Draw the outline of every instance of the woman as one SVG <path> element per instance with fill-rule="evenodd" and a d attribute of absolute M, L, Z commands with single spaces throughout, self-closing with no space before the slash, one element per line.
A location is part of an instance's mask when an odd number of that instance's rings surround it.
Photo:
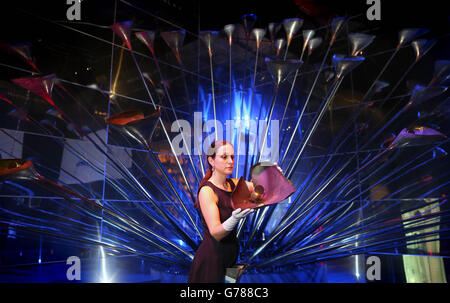
<path fill-rule="evenodd" d="M 240 209 L 233 210 L 231 202 L 231 195 L 239 179 L 226 178 L 233 172 L 234 166 L 234 150 L 232 145 L 225 141 L 217 141 L 212 143 L 207 153 L 207 157 L 209 168 L 199 186 L 198 195 L 198 200 L 195 204 L 196 209 L 200 208 L 202 225 L 204 230 L 203 236 L 203 240 L 196 253 L 193 260 L 188 278 L 188 282 L 193 283 L 205 282 L 210 283 L 223 283 L 227 267 L 232 267 L 237 261 L 239 250 L 239 245 L 236 236 L 236 227 L 239 221 L 253 211 L 252 209 L 247 209 L 243 211 Z M 250 192 L 253 192 L 253 183 L 247 182 Z"/>

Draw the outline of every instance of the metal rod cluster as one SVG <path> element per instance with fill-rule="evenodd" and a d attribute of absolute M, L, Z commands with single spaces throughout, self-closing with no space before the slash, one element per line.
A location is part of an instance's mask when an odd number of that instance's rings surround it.
<path fill-rule="evenodd" d="M 270 124 L 280 118 L 280 167 L 297 188 L 297 192 L 284 202 L 257 211 L 239 224 L 237 233 L 241 243 L 241 261 L 250 264 L 249 270 L 266 271 L 278 267 L 304 264 L 337 257 L 373 252 L 408 251 L 408 245 L 449 239 L 449 218 L 446 191 L 449 187 L 449 174 L 438 170 L 440 160 L 447 164 L 448 140 L 444 129 L 429 127 L 448 119 L 439 109 L 445 100 L 450 71 L 448 61 L 437 60 L 434 73 L 427 86 L 417 85 L 407 92 L 407 102 L 397 101 L 395 92 L 399 91 L 409 73 L 437 42 L 432 39 L 423 39 L 426 29 L 406 29 L 399 32 L 399 38 L 391 55 L 369 83 L 338 129 L 333 133 L 334 102 L 341 92 L 340 88 L 371 56 L 371 44 L 377 42 L 377 37 L 364 33 L 342 33 L 352 20 L 348 18 L 335 18 L 325 29 L 301 29 L 305 22 L 298 18 L 290 18 L 263 28 L 256 27 L 256 15 L 244 15 L 240 24 L 227 24 L 222 31 L 201 31 L 195 38 L 201 40 L 198 53 L 207 52 L 209 75 L 200 75 L 210 82 L 196 89 L 210 96 L 196 101 L 213 105 L 202 117 L 214 118 L 214 129 L 218 130 L 218 122 L 225 123 L 231 106 L 230 116 L 242 121 L 246 113 L 267 123 L 256 134 L 240 125 L 230 138 L 236 145 L 235 177 L 248 176 L 250 165 L 265 160 L 261 150 L 268 144 Z M 130 106 L 99 121 L 93 116 L 88 106 L 70 92 L 68 83 L 54 75 L 43 75 L 31 58 L 31 44 L 0 44 L 2 50 L 19 57 L 33 68 L 33 75 L 10 80 L 12 85 L 29 100 L 37 102 L 75 134 L 75 139 L 66 138 L 55 123 L 39 120 L 18 104 L 16 94 L 1 91 L 0 98 L 10 106 L 10 113 L 65 150 L 82 165 L 103 176 L 105 185 L 100 191 L 81 180 L 85 178 L 61 168 L 66 184 L 56 177 L 54 171 L 38 160 L 52 155 L 35 154 L 37 161 L 17 158 L 3 146 L 0 151 L 10 159 L 0 159 L 0 176 L 3 186 L 33 199 L 41 191 L 49 196 L 48 203 L 29 209 L 11 208 L 4 202 L 0 209 L 0 224 L 4 227 L 47 236 L 79 246 L 102 246 L 113 254 L 130 253 L 150 258 L 160 264 L 187 269 L 202 238 L 199 214 L 194 208 L 197 186 L 205 173 L 202 134 L 194 134 L 194 150 L 189 142 L 193 139 L 181 132 L 184 154 L 179 154 L 166 126 L 175 121 L 177 129 L 183 129 L 174 97 L 179 94 L 172 89 L 165 74 L 163 54 L 158 54 L 155 43 L 158 38 L 165 42 L 175 57 L 183 83 L 188 120 L 194 122 L 194 110 L 191 106 L 192 89 L 188 83 L 183 49 L 186 30 L 164 32 L 135 30 L 132 22 L 118 22 L 109 27 L 126 47 L 124 55 L 131 58 L 138 73 L 148 101 L 144 110 Z M 415 58 L 393 86 L 381 80 L 399 53 L 409 46 L 414 50 Z M 97 129 L 106 129 L 115 136 L 105 136 L 76 120 L 64 106 L 66 99 L 74 101 Z M 145 69 L 134 48 L 142 42 L 149 50 L 156 72 Z M 0 133 L 25 149 L 30 148 L 3 127 Z M 387 103 L 396 103 L 401 107 L 382 115 L 374 116 Z M 105 164 L 78 146 L 82 143 L 105 158 Z M 349 54 L 334 54 L 333 46 L 348 44 Z M 106 99 L 103 91 L 101 95 L 110 104 L 121 103 L 111 89 Z M 155 93 L 158 87 L 156 77 L 160 79 L 161 96 L 159 105 Z M 235 62 L 242 64 L 246 73 L 242 79 L 237 76 L 237 70 L 243 70 Z M 155 137 L 169 148 L 163 151 L 153 141 Z M 108 199 L 105 189 L 115 192 L 119 199 Z M 438 104 L 432 109 L 422 110 L 422 104 Z M 219 61 L 218 50 L 226 52 L 225 60 Z M 1 199 L 15 196 L 6 190 Z M 225 94 L 217 94 L 222 86 L 226 87 Z M 379 102 L 373 102 L 376 95 L 382 95 Z M 218 74 L 214 67 L 227 71 Z M 241 151 L 242 139 L 247 146 Z M 386 87 L 393 87 L 383 96 Z M 223 98 L 231 102 L 224 106 Z"/>

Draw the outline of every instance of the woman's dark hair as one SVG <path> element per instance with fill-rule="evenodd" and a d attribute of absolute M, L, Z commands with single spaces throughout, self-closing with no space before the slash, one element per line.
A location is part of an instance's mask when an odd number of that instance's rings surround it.
<path fill-rule="evenodd" d="M 207 154 L 207 159 L 210 157 L 215 158 L 217 149 L 227 144 L 231 144 L 229 142 L 222 140 L 218 140 L 220 141 L 216 141 L 212 142 L 212 143 L 208 149 Z M 206 172 L 204 177 L 200 183 L 198 188 L 197 197 L 198 197 L 200 190 L 205 183 L 211 178 L 212 174 L 212 167 L 208 160 L 207 161 L 207 163 L 209 167 L 207 171 Z M 194 204 L 194 206 L 197 210 L 199 207 L 199 200 L 197 198 L 197 200 Z"/>

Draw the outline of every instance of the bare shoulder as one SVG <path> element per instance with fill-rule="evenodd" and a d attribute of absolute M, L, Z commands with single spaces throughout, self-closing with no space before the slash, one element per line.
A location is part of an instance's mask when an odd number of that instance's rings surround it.
<path fill-rule="evenodd" d="M 202 202 L 202 200 L 205 201 L 211 201 L 216 202 L 218 201 L 218 197 L 210 186 L 204 186 L 200 189 L 199 194 L 199 201 Z"/>

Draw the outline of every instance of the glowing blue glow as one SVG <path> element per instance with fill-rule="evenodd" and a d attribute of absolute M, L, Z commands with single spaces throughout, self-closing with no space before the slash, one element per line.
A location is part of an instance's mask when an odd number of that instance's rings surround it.
<path fill-rule="evenodd" d="M 106 260 L 105 253 L 102 245 L 100 248 L 101 260 L 100 258 L 101 266 L 101 274 L 100 283 L 112 283 L 112 277 L 108 277 L 108 274 L 106 268 Z"/>
<path fill-rule="evenodd" d="M 226 121 L 232 118 L 235 122 L 235 127 L 239 126 L 241 121 L 245 121 L 244 125 L 241 125 L 247 130 L 243 133 L 247 133 L 250 126 L 250 121 L 254 116 L 254 120 L 259 120 L 259 114 L 264 115 L 267 109 L 260 109 L 263 104 L 262 99 L 262 95 L 257 93 L 253 94 L 252 108 L 250 108 L 250 102 L 251 88 L 244 89 L 244 88 L 240 82 L 239 85 L 233 77 L 233 88 L 231 98 L 227 95 L 217 98 L 216 96 L 216 117 L 224 126 Z M 212 95 L 208 87 L 199 86 L 198 90 L 199 92 L 199 98 L 202 104 L 202 114 L 203 122 L 214 119 L 212 109 L 213 109 L 212 102 Z M 232 143 L 236 144 L 238 133 L 237 129 L 235 129 L 231 137 Z M 222 104 L 227 104 L 223 106 L 219 106 Z M 231 104 L 228 103 L 230 99 Z"/>

